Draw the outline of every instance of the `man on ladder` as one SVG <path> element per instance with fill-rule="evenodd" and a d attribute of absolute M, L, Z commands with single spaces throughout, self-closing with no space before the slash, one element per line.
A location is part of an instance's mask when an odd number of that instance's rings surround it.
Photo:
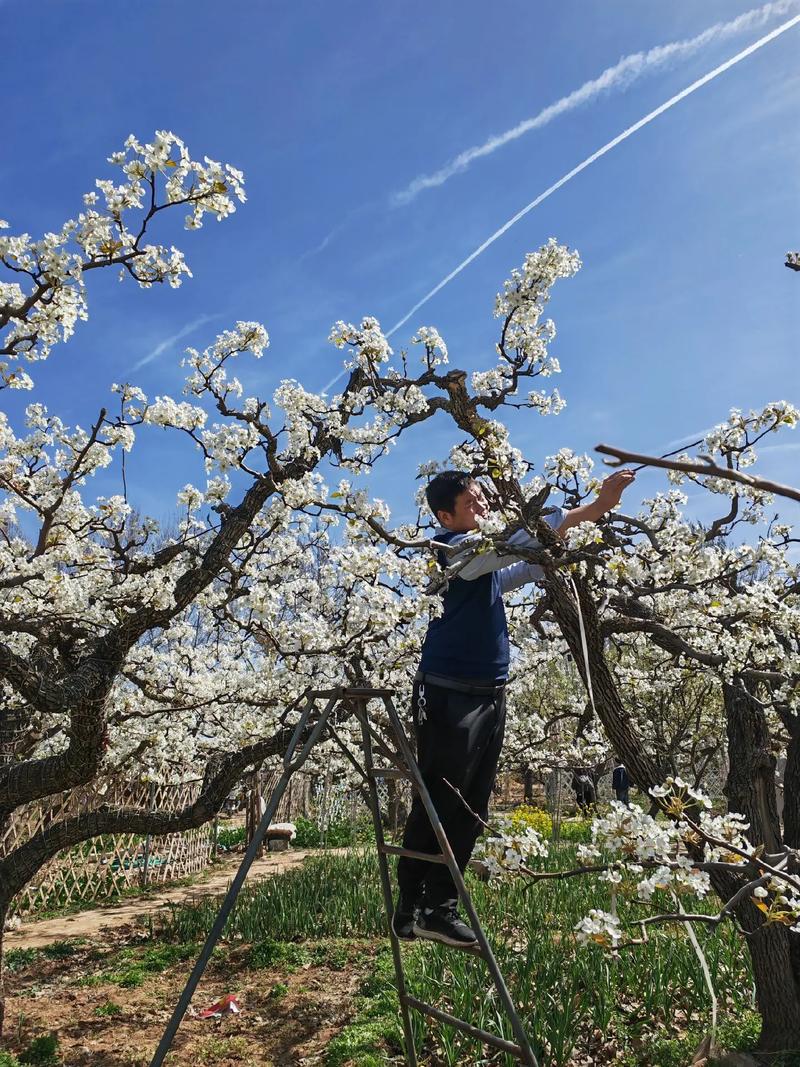
<path fill-rule="evenodd" d="M 418 751 L 417 763 L 461 871 L 465 870 L 482 827 L 446 783 L 458 789 L 471 810 L 485 821 L 502 745 L 505 722 L 505 691 L 510 655 L 503 595 L 542 577 L 542 567 L 492 552 L 481 552 L 470 559 L 447 584 L 443 592 L 443 613 L 430 622 L 412 692 L 412 712 Z M 428 938 L 456 947 L 471 948 L 477 941 L 474 931 L 459 917 L 457 890 L 447 866 L 401 856 L 397 870 L 399 894 L 391 923 L 398 939 Z M 427 503 L 441 525 L 434 540 L 452 546 L 463 545 L 465 555 L 474 549 L 478 519 L 488 516 L 490 508 L 479 483 L 463 472 L 446 471 L 433 478 L 426 490 Z M 582 522 L 596 521 L 619 503 L 623 491 L 635 478 L 633 471 L 621 470 L 604 480 L 596 500 L 567 512 L 555 507 L 543 517 L 559 534 Z M 429 854 L 436 851 L 436 838 L 419 797 L 415 796 L 404 831 L 403 848 Z M 523 530 L 508 539 L 521 547 L 538 547 L 538 543 Z M 446 560 L 440 552 L 441 566 L 458 565 L 459 553 Z"/>

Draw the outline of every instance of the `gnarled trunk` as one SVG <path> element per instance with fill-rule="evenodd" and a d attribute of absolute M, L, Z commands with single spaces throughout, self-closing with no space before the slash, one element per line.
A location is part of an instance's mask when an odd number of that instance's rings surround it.
<path fill-rule="evenodd" d="M 790 848 L 800 848 L 800 717 L 792 716 L 784 719 L 784 724 L 789 728 L 790 738 L 786 752 L 786 763 L 783 776 L 783 817 L 784 841 Z"/>
<path fill-rule="evenodd" d="M 559 576 L 548 577 L 545 584 L 550 598 L 551 609 L 588 691 L 590 683 L 596 712 L 615 751 L 625 764 L 633 783 L 645 791 L 661 783 L 663 777 L 648 755 L 624 706 L 605 656 L 596 605 L 584 579 L 576 576 L 574 580 L 579 596 L 579 606 Z M 581 635 L 581 620 L 586 641 L 586 656 Z M 588 659 L 590 678 L 586 675 L 586 659 Z"/>
<path fill-rule="evenodd" d="M 0 1038 L 4 1032 L 6 987 L 5 982 L 5 950 L 4 946 L 5 936 L 5 927 L 10 901 L 6 900 L 0 903 Z"/>
<path fill-rule="evenodd" d="M 782 849 L 782 836 L 775 795 L 775 759 L 770 750 L 769 734 L 763 708 L 739 679 L 723 685 L 730 769 L 724 791 L 728 801 L 729 810 L 741 813 L 749 822 L 748 838 L 755 845 L 763 844 L 768 852 L 774 853 Z M 766 1053 L 791 1050 L 800 1052 L 800 980 L 798 936 L 782 925 L 764 923 L 763 916 L 750 901 L 745 901 L 736 911 L 737 918 L 750 936 L 747 940 L 753 967 L 757 1004 L 762 1020 L 759 1050 Z M 714 888 L 725 899 L 730 899 L 737 887 L 738 880 L 726 875 L 713 878 Z"/>

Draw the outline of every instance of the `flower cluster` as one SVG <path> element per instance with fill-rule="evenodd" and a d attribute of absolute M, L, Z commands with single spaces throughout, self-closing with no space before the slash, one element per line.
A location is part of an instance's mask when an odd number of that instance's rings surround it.
<path fill-rule="evenodd" d="M 501 817 L 489 834 L 479 841 L 475 851 L 475 856 L 486 868 L 490 878 L 496 879 L 518 874 L 521 868 L 529 865 L 538 857 L 546 857 L 548 853 L 548 844 L 537 831 L 530 826 L 524 826 L 507 817 Z"/>
<path fill-rule="evenodd" d="M 29 362 L 46 359 L 56 342 L 70 338 L 78 321 L 89 317 L 84 275 L 88 270 L 117 265 L 145 288 L 162 281 L 176 288 L 191 271 L 179 249 L 145 242 L 144 235 L 157 209 L 188 206 L 187 228 L 197 229 L 208 212 L 220 220 L 234 212 L 236 203 L 245 201 L 243 175 L 233 167 L 205 158 L 202 162 L 192 159 L 184 143 L 172 133 L 158 130 L 152 142 L 142 144 L 131 134 L 121 151 L 113 153 L 108 162 L 122 170 L 122 182 L 98 178 L 95 190 L 84 195 L 84 210 L 57 230 L 36 239 L 27 234 L 0 234 L 0 263 L 12 276 L 8 281 L 0 280 L 0 350 L 7 356 Z M 22 368 L 8 360 L 0 360 L 0 387 L 31 388 L 32 381 Z M 8 229 L 8 222 L 3 222 L 0 231 Z"/>
<path fill-rule="evenodd" d="M 622 932 L 619 920 L 616 916 L 600 909 L 591 909 L 587 915 L 579 921 L 575 928 L 579 943 L 584 944 L 594 943 L 604 948 L 616 948 L 622 937 Z"/>

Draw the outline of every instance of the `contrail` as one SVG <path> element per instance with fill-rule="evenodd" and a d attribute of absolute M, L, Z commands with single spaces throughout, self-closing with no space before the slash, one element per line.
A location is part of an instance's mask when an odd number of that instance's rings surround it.
<path fill-rule="evenodd" d="M 132 370 L 136 371 L 157 358 L 179 341 L 193 332 L 201 326 L 220 316 L 204 314 L 202 315 L 188 323 L 173 335 L 167 338 L 154 347 L 149 353 L 140 359 L 133 365 Z"/>
<path fill-rule="evenodd" d="M 442 168 L 431 174 L 418 176 L 404 189 L 391 196 L 391 206 L 398 206 L 410 203 L 423 190 L 440 186 L 457 173 L 463 172 L 476 160 L 490 155 L 502 147 L 535 129 L 544 127 L 560 116 L 589 102 L 599 95 L 618 89 L 626 89 L 641 77 L 702 49 L 711 42 L 728 38 L 762 25 L 772 18 L 782 16 L 797 6 L 797 0 L 775 0 L 755 9 L 750 10 L 732 20 L 715 24 L 694 37 L 672 42 L 625 56 L 598 76 L 510 129 L 462 152 Z"/>
<path fill-rule="evenodd" d="M 639 120 L 584 160 L 523 208 L 497 230 L 418 302 L 385 334 L 388 338 L 401 327 L 424 305 L 429 301 L 488 248 L 522 218 L 593 163 L 648 124 L 703 86 L 792 28 L 800 22 L 800 14 L 782 24 L 700 78 Z"/>

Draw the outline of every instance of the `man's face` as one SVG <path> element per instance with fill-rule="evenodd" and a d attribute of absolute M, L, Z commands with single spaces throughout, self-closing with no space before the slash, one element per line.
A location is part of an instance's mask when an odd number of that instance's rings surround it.
<path fill-rule="evenodd" d="M 472 482 L 466 489 L 455 498 L 453 513 L 441 510 L 437 514 L 439 519 L 446 528 L 457 533 L 468 532 L 478 528 L 477 519 L 485 517 L 489 514 L 490 508 L 481 488 L 477 482 Z"/>

